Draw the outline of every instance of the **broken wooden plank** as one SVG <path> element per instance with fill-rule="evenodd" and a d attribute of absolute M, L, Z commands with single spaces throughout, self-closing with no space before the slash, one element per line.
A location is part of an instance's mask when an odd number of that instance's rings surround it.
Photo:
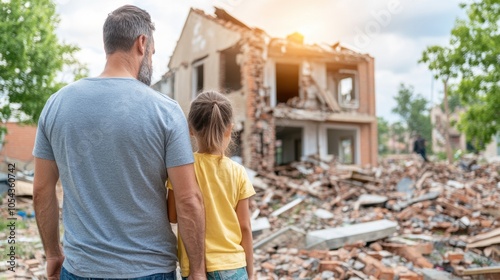
<path fill-rule="evenodd" d="M 490 267 L 471 268 L 457 271 L 458 274 L 462 276 L 473 275 L 479 275 L 494 274 L 498 274 L 499 278 L 500 277 L 500 266 L 492 266 Z M 494 278 L 497 279 L 499 279 L 498 278 Z"/>
<path fill-rule="evenodd" d="M 374 177 L 364 173 L 357 171 L 353 170 L 350 174 L 349 179 L 357 181 L 364 183 L 371 182 L 375 183 L 379 183 L 379 180 Z"/>
<path fill-rule="evenodd" d="M 19 179 L 16 183 L 15 188 L 16 192 L 16 196 L 33 196 L 33 183 L 21 181 Z"/>
<path fill-rule="evenodd" d="M 358 198 L 357 203 L 360 205 L 369 205 L 380 204 L 384 203 L 389 199 L 385 196 L 376 195 L 370 194 L 363 194 Z"/>
<path fill-rule="evenodd" d="M 433 173 L 434 172 L 428 171 L 426 171 L 418 180 L 415 185 L 415 189 L 419 190 L 420 189 L 422 188 L 424 182 L 427 178 L 432 177 Z"/>
<path fill-rule="evenodd" d="M 500 228 L 496 228 L 488 232 L 480 234 L 474 236 L 469 239 L 469 242 L 472 243 L 486 239 L 492 238 L 493 237 L 500 236 Z"/>
<path fill-rule="evenodd" d="M 276 217 L 285 212 L 291 209 L 301 203 L 304 199 L 305 198 L 298 198 L 280 208 L 270 214 L 272 217 Z"/>
<path fill-rule="evenodd" d="M 333 96 L 335 96 L 326 90 L 326 92 L 316 81 L 313 77 L 314 76 L 310 76 L 310 78 L 312 82 L 318 90 L 321 96 L 320 98 L 325 101 L 332 111 L 337 112 L 341 111 L 340 107 L 334 97 L 333 99 Z"/>
<path fill-rule="evenodd" d="M 475 243 L 471 243 L 466 246 L 468 248 L 475 248 L 486 247 L 495 244 L 500 244 L 500 235 L 498 236 L 497 236 L 474 242 Z"/>
<path fill-rule="evenodd" d="M 321 248 L 334 249 L 342 247 L 346 244 L 350 244 L 359 241 L 369 242 L 384 238 L 391 235 L 397 230 L 398 223 L 387 220 L 377 220 L 379 221 L 374 221 L 347 226 L 327 229 L 309 232 L 306 237 L 306 243 L 308 248 Z"/>

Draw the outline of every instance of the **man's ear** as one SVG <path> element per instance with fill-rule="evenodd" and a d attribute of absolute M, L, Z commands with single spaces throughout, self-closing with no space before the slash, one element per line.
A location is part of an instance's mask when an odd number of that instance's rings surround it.
<path fill-rule="evenodd" d="M 136 41 L 137 50 L 140 55 L 145 55 L 147 46 L 147 43 L 148 39 L 146 35 L 143 34 L 139 36 Z"/>

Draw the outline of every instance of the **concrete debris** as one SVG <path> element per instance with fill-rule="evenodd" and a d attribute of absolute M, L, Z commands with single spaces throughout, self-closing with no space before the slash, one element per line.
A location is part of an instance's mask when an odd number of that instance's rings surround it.
<path fill-rule="evenodd" d="M 360 205 L 372 205 L 381 204 L 385 203 L 388 199 L 386 196 L 375 195 L 371 194 L 362 194 L 358 199 L 357 203 Z"/>
<path fill-rule="evenodd" d="M 249 171 L 257 193 L 252 199 L 251 203 L 256 279 L 489 279 L 498 279 L 498 268 L 500 261 L 500 202 L 499 181 L 500 163 L 476 163 L 473 172 L 458 166 L 432 162 L 422 166 L 420 162 L 405 158 L 382 161 L 376 168 L 363 168 L 338 164 L 334 159 L 314 156 L 292 165 L 279 166 L 272 171 Z M 35 222 L 31 196 L 17 197 L 17 219 L 23 226 L 18 228 L 20 252 L 15 274 L 7 273 L 6 265 L 0 265 L 0 279 L 6 278 L 45 279 L 45 259 Z M 4 221 L 8 216 L 7 207 L 1 207 L 0 213 Z M 0 231 L 0 240 L 6 240 L 6 231 Z M 58 185 L 58 195 L 62 205 L 62 190 Z M 5 250 L 7 244 L 0 242 L 0 249 Z M 5 206 L 7 197 L 2 200 Z"/>
<path fill-rule="evenodd" d="M 493 163 L 477 165 L 474 171 L 466 171 L 457 164 L 431 163 L 425 165 L 412 159 L 385 160 L 376 168 L 363 168 L 338 164 L 334 160 L 312 157 L 303 161 L 275 168 L 274 172 L 257 174 L 270 187 L 264 191 L 258 191 L 252 207 L 259 209 L 261 217 L 268 217 L 271 227 L 262 234 L 254 235 L 255 242 L 260 245 L 255 249 L 257 277 L 262 279 L 299 278 L 322 279 L 325 275 L 337 279 L 409 279 L 462 279 L 458 271 L 475 268 L 500 266 L 500 243 L 492 228 L 500 228 L 500 197 L 498 190 L 500 163 Z M 294 201 L 298 197 L 304 199 L 277 217 L 270 214 Z M 387 232 L 366 225 L 377 225 L 385 222 L 392 223 Z M 267 264 L 263 267 L 257 259 Z M 469 236 L 478 236 L 482 238 L 473 239 Z M 265 239 L 266 245 L 259 242 Z M 296 241 L 290 241 L 289 235 Z M 289 229 L 292 225 L 296 230 Z M 375 236 L 379 232 L 384 234 Z"/>
<path fill-rule="evenodd" d="M 268 219 L 264 217 L 262 217 L 251 221 L 252 232 L 255 232 L 271 228 L 271 226 Z"/>
<path fill-rule="evenodd" d="M 314 215 L 322 219 L 330 219 L 334 217 L 334 215 L 330 212 L 326 210 L 322 209 L 317 209 L 314 213 Z"/>
<path fill-rule="evenodd" d="M 427 269 L 422 269 L 421 271 L 424 277 L 424 280 L 458 280 L 463 279 L 458 277 L 457 277 L 446 271 L 439 270 L 426 268 Z"/>
<path fill-rule="evenodd" d="M 387 220 L 380 220 L 341 227 L 309 232 L 306 237 L 307 248 L 313 248 L 336 249 L 348 244 L 354 243 L 359 241 L 368 242 L 382 239 L 391 235 L 396 232 L 398 223 Z"/>
<path fill-rule="evenodd" d="M 457 189 L 463 189 L 465 187 L 463 183 L 458 182 L 454 180 L 448 180 L 447 185 L 453 187 Z"/>
<path fill-rule="evenodd" d="M 410 196 L 412 195 L 412 190 L 414 185 L 414 181 L 407 177 L 406 177 L 397 183 L 397 191 L 403 193 L 404 193 Z"/>

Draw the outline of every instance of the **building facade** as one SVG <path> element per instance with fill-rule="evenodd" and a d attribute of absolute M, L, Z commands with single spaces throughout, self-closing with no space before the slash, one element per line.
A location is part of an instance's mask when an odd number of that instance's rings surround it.
<path fill-rule="evenodd" d="M 271 37 L 261 29 L 249 27 L 221 9 L 215 8 L 215 15 L 207 15 L 202 10 L 191 9 L 168 65 L 170 70 L 152 87 L 176 99 L 186 114 L 194 97 L 203 90 L 215 90 L 223 92 L 233 103 L 235 114 L 236 147 L 235 154 L 242 157 L 244 165 L 256 170 L 269 170 L 276 165 L 285 164 L 310 155 L 332 155 L 343 164 L 375 165 L 377 161 L 377 122 L 375 112 L 374 59 L 369 55 L 356 52 L 339 44 L 332 45 L 304 44 L 302 35 L 295 33 L 284 39 Z"/>

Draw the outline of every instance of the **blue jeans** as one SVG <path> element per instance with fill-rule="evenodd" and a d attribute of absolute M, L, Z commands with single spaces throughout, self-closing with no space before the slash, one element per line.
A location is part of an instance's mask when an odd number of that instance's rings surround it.
<path fill-rule="evenodd" d="M 127 279 L 134 280 L 176 280 L 176 273 L 177 272 L 173 271 L 169 273 L 160 273 L 142 277 L 134 278 L 129 278 Z M 62 266 L 60 277 L 61 280 L 103 280 L 106 278 L 90 278 L 80 277 L 73 274 L 69 272 L 63 267 Z M 111 278 L 107 278 L 110 279 L 117 280 L 119 279 Z"/>
<path fill-rule="evenodd" d="M 224 270 L 209 272 L 207 272 L 207 279 L 210 280 L 247 280 L 248 278 L 246 267 L 230 270 Z M 183 280 L 187 280 L 187 277 L 182 277 Z"/>

